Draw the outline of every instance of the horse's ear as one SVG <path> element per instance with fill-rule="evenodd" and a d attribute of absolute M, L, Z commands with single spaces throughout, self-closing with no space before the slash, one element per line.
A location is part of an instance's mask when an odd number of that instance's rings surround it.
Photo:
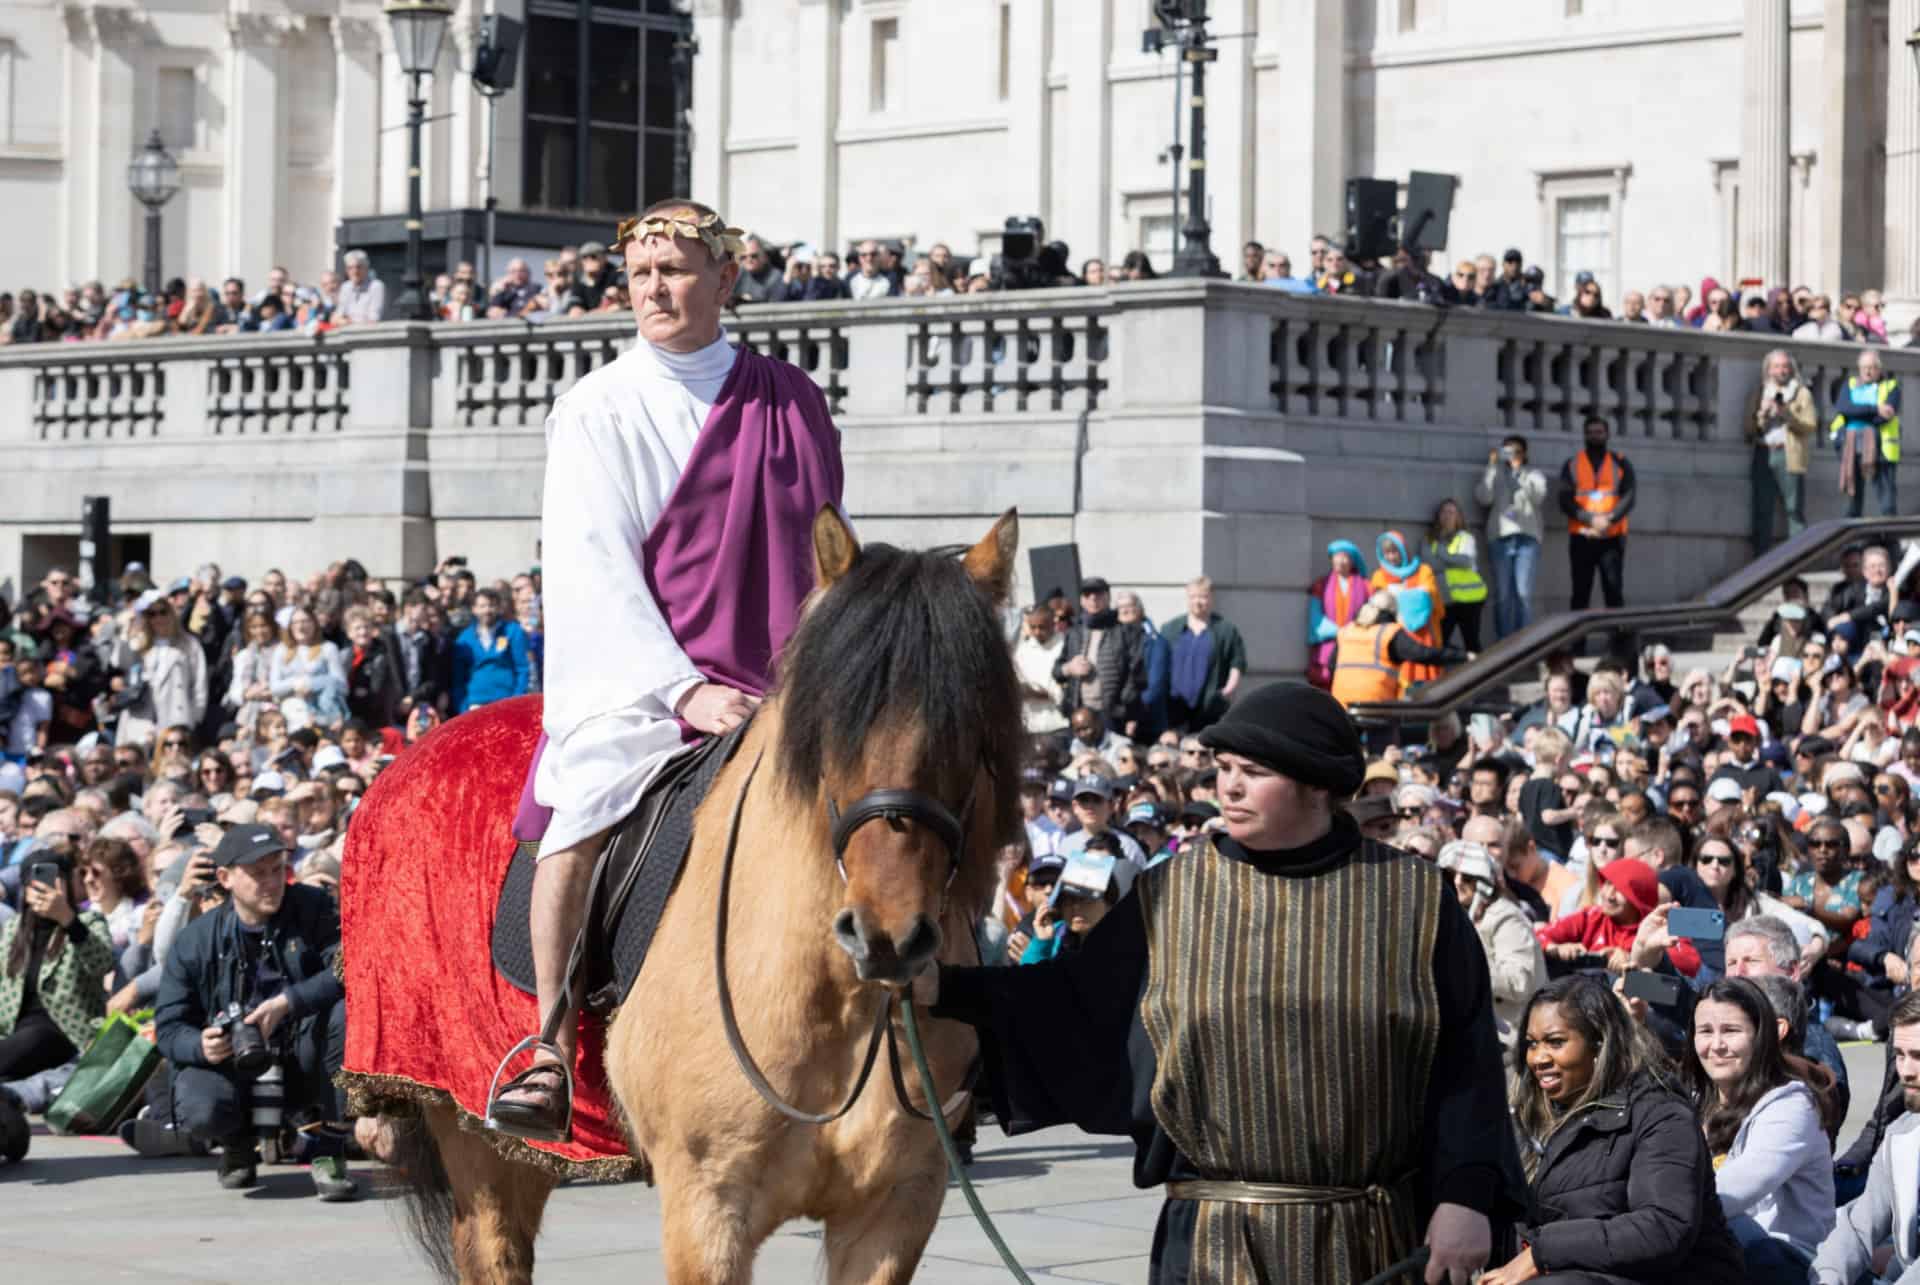
<path fill-rule="evenodd" d="M 816 587 L 824 591 L 851 570 L 859 556 L 859 545 L 849 525 L 832 504 L 827 504 L 820 509 L 813 523 L 812 532 Z"/>
<path fill-rule="evenodd" d="M 963 564 L 969 576 L 985 590 L 996 604 L 1004 604 L 1010 597 L 1019 539 L 1017 509 L 1010 508 L 998 520 L 984 538 L 964 555 Z"/>

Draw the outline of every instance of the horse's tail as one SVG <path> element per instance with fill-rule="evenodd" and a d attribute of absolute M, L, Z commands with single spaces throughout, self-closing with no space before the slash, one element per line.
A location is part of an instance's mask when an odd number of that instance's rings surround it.
<path fill-rule="evenodd" d="M 427 1121 L 426 1108 L 416 1115 L 391 1120 L 393 1144 L 392 1167 L 402 1182 L 405 1226 L 440 1279 L 448 1283 L 458 1280 L 453 1238 L 456 1208 L 453 1188 L 432 1129 Z"/>

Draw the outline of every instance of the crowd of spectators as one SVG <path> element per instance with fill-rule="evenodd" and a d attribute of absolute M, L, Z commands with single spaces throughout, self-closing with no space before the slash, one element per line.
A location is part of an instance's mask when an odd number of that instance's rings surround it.
<path fill-rule="evenodd" d="M 1575 273 L 1573 301 L 1563 302 L 1546 292 L 1544 269 L 1526 265 L 1520 249 L 1459 259 L 1444 278 L 1428 270 L 1428 252 L 1399 250 L 1386 261 L 1354 258 L 1327 236 L 1315 236 L 1302 273 L 1288 254 L 1255 241 L 1245 243 L 1239 280 L 1296 293 L 1342 294 L 1673 327 L 1895 346 L 1920 345 L 1920 317 L 1906 334 L 1889 332 L 1882 292 L 1872 289 L 1842 294 L 1837 310 L 1831 295 L 1800 286 L 1747 293 L 1704 277 L 1697 292 L 1685 283 L 1626 291 L 1616 314 L 1591 271 Z M 326 271 L 311 285 L 296 283 L 286 268 L 272 268 L 264 288 L 250 293 L 243 279 L 172 278 L 156 296 L 128 278 L 109 291 L 97 280 L 53 293 L 31 289 L 0 294 L 0 344 L 281 331 L 315 332 L 384 318 L 392 299 L 362 250 L 343 257 L 344 275 Z M 998 256 L 957 257 L 946 242 L 935 242 L 923 253 L 896 239 L 865 239 L 838 250 L 747 236 L 734 304 L 948 296 L 1036 286 L 1098 286 L 1159 276 L 1148 253 L 1134 249 L 1113 265 L 1096 256 L 1070 267 L 1068 245 L 1050 241 L 1027 263 L 1009 266 Z M 522 319 L 535 322 L 631 309 L 624 267 L 602 242 L 560 247 L 535 270 L 529 259 L 513 257 L 497 280 L 482 282 L 471 260 L 436 275 L 428 289 L 430 308 L 439 320 Z"/>
<path fill-rule="evenodd" d="M 1874 547 L 1849 549 L 1823 602 L 1791 580 L 1780 609 L 1722 671 L 1675 673 L 1673 652 L 1660 644 L 1583 669 L 1568 651 L 1546 661 L 1544 697 L 1504 713 L 1438 720 L 1418 740 L 1381 736 L 1349 813 L 1366 834 L 1438 865 L 1476 928 L 1488 962 L 1500 1032 L 1511 1054 L 1512 1106 L 1536 1200 L 1529 1229 L 1537 1268 L 1602 1273 L 1605 1280 L 1667 1280 L 1671 1264 L 1692 1262 L 1703 1279 L 1769 1281 L 1854 1280 L 1876 1248 L 1898 1233 L 1890 1194 L 1920 1183 L 1920 1152 L 1881 1147 L 1886 1136 L 1920 1126 L 1920 954 L 1920 551 Z M 1237 675 L 1238 631 L 1214 613 L 1205 581 L 1189 588 L 1189 611 L 1156 630 L 1132 596 L 1091 579 L 1074 605 L 1061 595 L 1026 612 L 1016 653 L 1033 745 L 1022 788 L 1027 841 L 1009 856 L 1000 912 L 987 944 L 1016 966 L 1074 949 L 1142 868 L 1176 855 L 1220 823 L 1211 755 L 1198 737 Z M 1839 1045 L 1890 1040 L 1881 1084 L 1850 1084 Z M 1839 1155 L 1833 1145 L 1852 1094 L 1873 1099 L 1872 1123 Z M 1091 896 L 1073 864 L 1086 851 L 1112 858 L 1113 885 Z M 1352 544 L 1332 574 L 1367 581 Z M 1494 1281 L 1530 1278 L 1510 1263 Z"/>
<path fill-rule="evenodd" d="M 1458 260 L 1444 278 L 1429 270 L 1430 255 L 1423 250 L 1398 249 L 1388 261 L 1350 259 L 1345 249 L 1326 236 L 1313 237 L 1306 271 L 1296 275 L 1291 256 L 1253 240 L 1244 245 L 1241 280 L 1297 293 L 1341 294 L 1679 328 L 1763 334 L 1851 343 L 1903 346 L 1920 345 L 1920 317 L 1906 334 L 1889 333 L 1884 296 L 1877 288 L 1843 293 L 1836 310 L 1832 295 L 1804 286 L 1778 286 L 1746 294 L 1707 275 L 1697 291 L 1682 282 L 1628 290 L 1620 297 L 1618 313 L 1609 307 L 1594 272 L 1580 269 L 1573 277 L 1574 299 L 1563 302 L 1547 292 L 1544 268 L 1526 265 L 1521 249 L 1508 248 L 1497 262 L 1489 252 Z"/>
<path fill-rule="evenodd" d="M 16 1104 L 44 1110 L 105 1016 L 124 1013 L 151 1022 L 168 1067 L 149 1084 L 144 1111 L 124 1125 L 121 1137 L 145 1155 L 186 1155 L 220 1147 L 222 1186 L 250 1186 L 259 1159 L 236 1075 L 236 1020 L 282 1042 L 287 1155 L 309 1160 L 322 1199 L 352 1196 L 340 1159 L 345 1140 L 318 1125 L 342 1118 L 329 1083 L 342 1051 L 344 1008 L 331 965 L 339 930 L 334 904 L 346 832 L 364 790 L 396 756 L 449 718 L 489 702 L 539 689 L 543 652 L 539 568 L 484 583 L 457 557 L 418 583 L 378 582 L 350 559 L 300 581 L 270 569 L 254 585 L 211 564 L 159 585 L 135 562 L 96 604 L 66 568 L 54 568 L 22 598 L 0 625 L 0 955 L 10 960 L 0 981 L 0 1085 Z M 282 943 L 264 954 L 240 951 L 246 986 L 226 971 L 235 956 L 222 943 L 237 925 L 240 942 Z"/>

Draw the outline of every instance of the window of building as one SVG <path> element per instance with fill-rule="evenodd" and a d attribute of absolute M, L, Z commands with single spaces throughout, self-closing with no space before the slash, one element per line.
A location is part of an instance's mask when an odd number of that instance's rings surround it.
<path fill-rule="evenodd" d="M 1574 277 L 1581 271 L 1592 271 L 1602 282 L 1604 296 L 1611 299 L 1609 266 L 1612 260 L 1612 230 L 1611 199 L 1606 196 L 1561 197 L 1556 203 L 1555 260 L 1556 266 L 1555 297 L 1564 304 L 1572 301 Z"/>
<path fill-rule="evenodd" d="M 158 70 L 156 82 L 156 124 L 164 144 L 175 152 L 198 149 L 198 85 L 195 69 L 188 67 L 163 67 Z"/>
<path fill-rule="evenodd" d="M 1139 222 L 1139 247 L 1145 251 L 1157 272 L 1164 273 L 1170 269 L 1181 240 L 1172 213 L 1143 215 Z"/>
<path fill-rule="evenodd" d="M 899 27 L 898 18 L 881 18 L 873 21 L 871 28 L 871 45 L 869 79 L 869 110 L 876 114 L 887 112 L 890 103 L 897 106 L 899 102 L 897 88 L 893 82 L 899 71 L 899 60 L 897 54 Z"/>
<path fill-rule="evenodd" d="M 1398 30 L 1403 33 L 1415 31 L 1418 25 L 1418 0 L 1398 0 Z"/>
<path fill-rule="evenodd" d="M 1584 0 L 1564 0 L 1564 14 L 1568 17 L 1578 17 L 1584 14 Z"/>
<path fill-rule="evenodd" d="M 675 109 L 679 98 L 674 56 L 675 43 L 690 34 L 690 20 L 665 0 L 531 0 L 527 9 L 523 202 L 529 208 L 627 215 L 673 193 L 676 145 L 684 125 Z"/>

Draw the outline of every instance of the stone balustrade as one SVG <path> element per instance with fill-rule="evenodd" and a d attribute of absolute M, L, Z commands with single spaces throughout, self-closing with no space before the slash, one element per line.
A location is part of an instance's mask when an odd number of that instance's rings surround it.
<path fill-rule="evenodd" d="M 1604 415 L 1641 478 L 1627 576 L 1630 597 L 1665 600 L 1696 592 L 1750 556 L 1746 414 L 1768 339 L 1286 293 L 1227 283 L 1162 280 L 1117 287 L 853 304 L 749 306 L 726 320 L 737 341 L 800 366 L 822 388 L 844 432 L 849 507 L 864 536 L 925 544 L 975 538 L 994 514 L 1018 505 L 1028 545 L 1078 541 L 1084 567 L 1141 588 L 1156 615 L 1176 609 L 1184 579 L 1203 570 L 1219 585 L 1222 608 L 1248 628 L 1260 673 L 1294 672 L 1303 664 L 1303 589 L 1319 571 L 1328 538 L 1372 539 L 1390 525 L 1418 540 L 1436 503 L 1451 495 L 1466 505 L 1492 444 L 1521 433 L 1550 475 L 1576 446 L 1585 415 Z M 111 495 L 116 531 L 145 538 L 151 564 L 168 572 L 211 559 L 249 576 L 276 564 L 297 572 L 352 553 L 380 575 L 419 575 L 448 553 L 466 553 L 478 569 L 508 570 L 535 559 L 546 415 L 555 398 L 634 342 L 630 316 L 546 323 L 382 324 L 327 334 L 198 338 L 0 349 L 0 431 L 9 465 L 0 476 L 0 588 L 73 557 L 81 495 Z M 1826 421 L 1857 355 L 1852 346 L 1789 342 Z M 1811 517 L 1839 512 L 1832 452 L 1818 451 L 1809 485 Z M 1563 539 L 1552 536 L 1542 564 L 1541 605 L 1565 602 Z M 1881 350 L 1889 371 L 1920 385 L 1920 350 Z"/>

